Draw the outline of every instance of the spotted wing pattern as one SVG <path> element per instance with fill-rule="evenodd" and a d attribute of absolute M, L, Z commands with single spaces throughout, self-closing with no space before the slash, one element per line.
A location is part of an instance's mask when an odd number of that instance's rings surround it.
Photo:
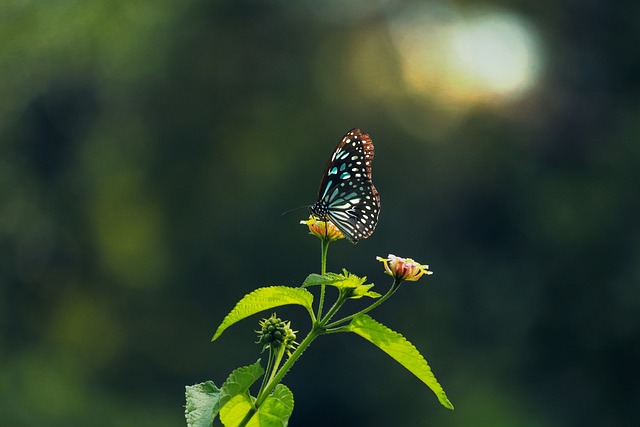
<path fill-rule="evenodd" d="M 318 195 L 318 200 L 310 208 L 311 214 L 323 220 L 329 220 L 338 227 L 348 240 L 355 244 L 358 240 L 367 238 L 372 234 L 377 224 L 380 210 L 380 197 L 372 182 L 371 167 L 374 155 L 374 146 L 369 136 L 358 129 L 351 129 L 339 142 L 328 163 L 322 179 Z"/>

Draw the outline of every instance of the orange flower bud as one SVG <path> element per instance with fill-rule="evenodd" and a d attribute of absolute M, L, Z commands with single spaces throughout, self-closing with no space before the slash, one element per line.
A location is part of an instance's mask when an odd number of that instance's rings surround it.
<path fill-rule="evenodd" d="M 323 240 L 330 242 L 344 238 L 344 236 L 340 230 L 330 221 L 324 221 L 320 220 L 313 216 L 310 216 L 308 220 L 304 221 L 300 221 L 300 224 L 304 224 L 308 226 L 310 233 L 311 234 Z"/>

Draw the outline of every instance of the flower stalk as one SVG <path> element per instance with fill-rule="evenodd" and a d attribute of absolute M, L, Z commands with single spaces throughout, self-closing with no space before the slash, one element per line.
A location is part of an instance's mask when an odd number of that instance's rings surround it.
<path fill-rule="evenodd" d="M 334 241 L 345 238 L 340 230 L 331 222 L 321 220 L 312 215 L 308 220 L 300 221 L 300 224 L 307 225 L 309 229 L 309 233 L 317 237 L 321 240 L 321 274 L 326 275 L 327 256 L 329 244 Z M 325 299 L 325 284 L 321 285 L 321 286 L 317 317 L 318 319 L 322 317 L 324 301 Z"/>
<path fill-rule="evenodd" d="M 280 382 L 302 354 L 315 338 L 316 338 L 324 332 L 324 328 L 317 324 L 311 330 L 297 348 L 290 356 L 281 368 L 268 382 L 267 386 L 257 396 L 255 403 L 255 407 L 258 408 L 273 391 L 276 385 L 280 383 Z"/>

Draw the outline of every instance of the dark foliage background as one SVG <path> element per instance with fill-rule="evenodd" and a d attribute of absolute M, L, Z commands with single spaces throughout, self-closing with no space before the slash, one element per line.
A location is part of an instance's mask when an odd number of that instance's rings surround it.
<path fill-rule="evenodd" d="M 219 322 L 241 296 L 262 285 L 296 285 L 319 268 L 318 244 L 298 223 L 306 211 L 280 216 L 286 210 L 313 202 L 327 157 L 343 133 L 355 126 L 370 134 L 377 148 L 373 174 L 384 204 L 378 228 L 372 237 L 354 247 L 343 241 L 330 248 L 329 268 L 364 275 L 384 289 L 388 282 L 374 256 L 392 253 L 428 263 L 436 273 L 426 281 L 409 284 L 373 316 L 403 334 L 423 352 L 457 409 L 453 412 L 441 408 L 432 393 L 388 357 L 355 336 L 331 336 L 316 342 L 286 379 L 296 398 L 292 426 L 639 426 L 640 294 L 640 196 L 640 54 L 640 3 L 602 1 L 346 1 L 60 0 L 44 2 L 12 1 L 0 3 L 0 404 L 3 426 L 183 426 L 184 386 L 208 379 L 220 384 L 233 369 L 259 358 L 251 321 L 234 326 L 216 344 L 208 342 Z M 527 44 L 509 32 L 475 50 L 488 50 L 490 60 L 452 71 L 445 63 L 456 51 L 431 49 L 449 33 L 434 32 L 453 22 L 477 22 L 496 15 L 498 32 L 514 28 L 535 41 Z M 508 73 L 517 51 L 526 56 L 523 76 L 505 90 L 510 73 L 485 86 L 463 83 L 479 73 Z M 277 310 L 304 333 L 309 326 L 301 309 Z M 523 47 L 500 56 L 500 42 Z"/>

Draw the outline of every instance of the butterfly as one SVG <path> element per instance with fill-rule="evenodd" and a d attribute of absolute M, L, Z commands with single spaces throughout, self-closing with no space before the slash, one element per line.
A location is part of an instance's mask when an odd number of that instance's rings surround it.
<path fill-rule="evenodd" d="M 330 220 L 344 235 L 353 244 L 370 236 L 373 232 L 377 224 L 380 211 L 380 197 L 372 182 L 371 167 L 374 155 L 374 146 L 369 136 L 356 128 L 347 132 L 338 144 L 327 165 L 321 181 L 317 200 L 309 209 L 311 214 L 324 221 Z"/>

